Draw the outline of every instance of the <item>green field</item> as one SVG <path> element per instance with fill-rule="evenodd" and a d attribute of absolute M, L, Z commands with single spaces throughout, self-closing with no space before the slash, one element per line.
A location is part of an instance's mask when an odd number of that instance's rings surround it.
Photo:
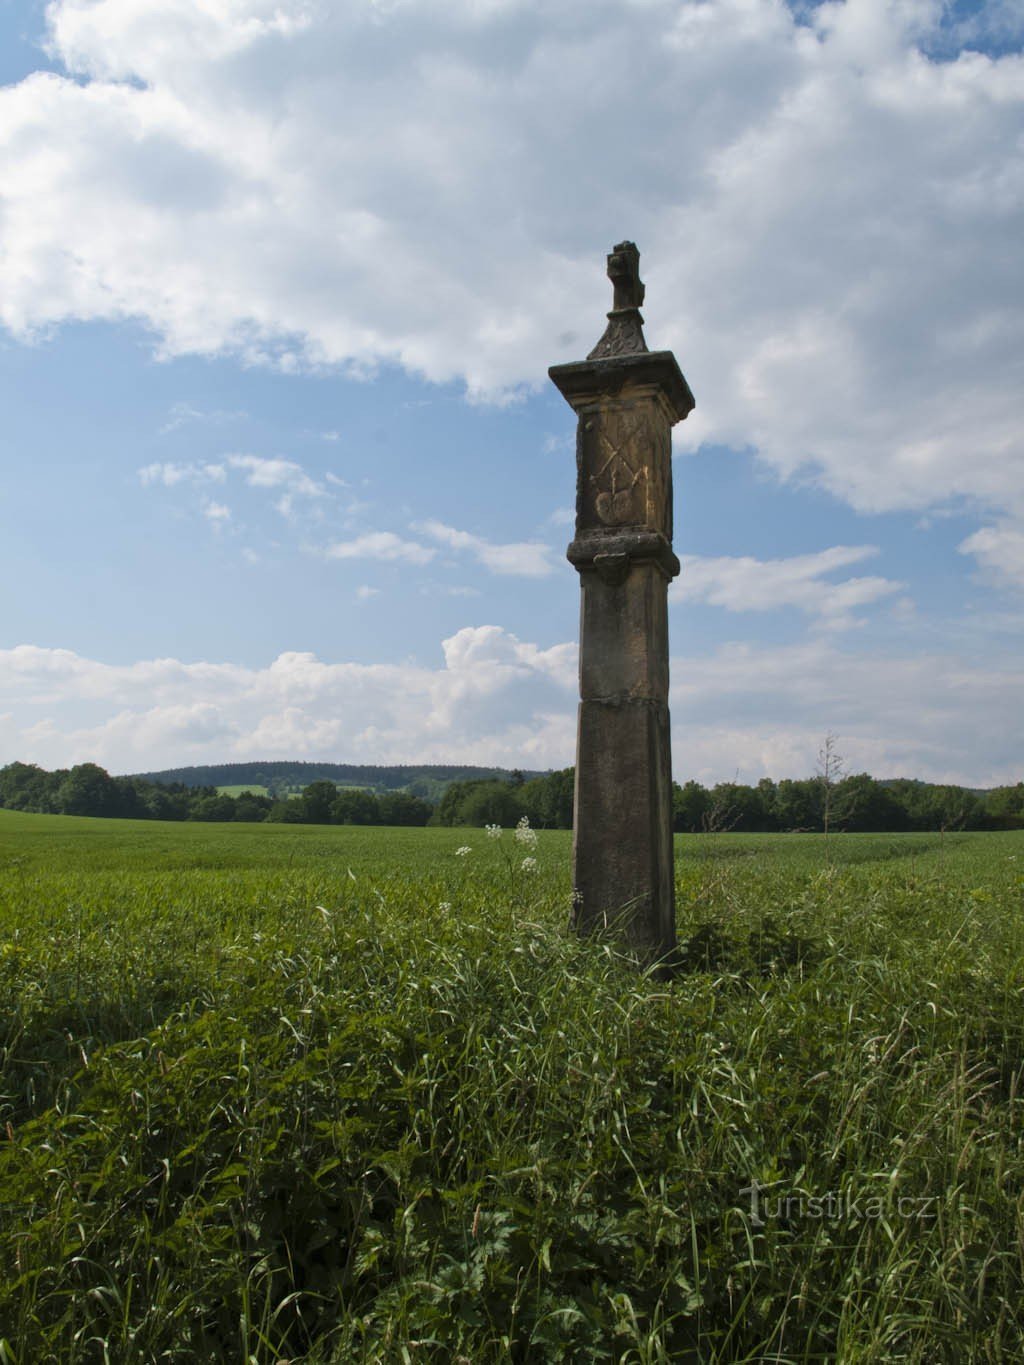
<path fill-rule="evenodd" d="M 471 830 L 133 822 L 0 813 L 0 1256 L 0 1362 L 434 1362 L 1017 1361 L 1024 1357 L 1024 834 L 684 837 L 676 845 L 682 971 L 668 984 L 636 975 L 604 944 L 567 935 L 569 834 L 541 833 L 536 851 Z"/>
<path fill-rule="evenodd" d="M 267 787 L 255 784 L 230 784 L 217 786 L 216 790 L 219 795 L 225 795 L 236 797 L 245 793 L 261 796 L 269 796 L 269 791 Z"/>

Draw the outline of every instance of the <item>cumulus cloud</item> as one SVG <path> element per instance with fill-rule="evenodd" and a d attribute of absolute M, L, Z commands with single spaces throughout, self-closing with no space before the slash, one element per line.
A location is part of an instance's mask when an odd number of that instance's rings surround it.
<path fill-rule="evenodd" d="M 496 544 L 474 534 L 450 527 L 434 519 L 413 524 L 413 529 L 457 551 L 466 551 L 491 572 L 496 574 L 526 577 L 544 577 L 553 572 L 556 566 L 552 560 L 550 548 L 541 542 L 524 542 Z"/>
<path fill-rule="evenodd" d="M 727 757 L 746 779 L 812 774 L 823 735 L 834 732 L 849 767 L 879 776 L 911 776 L 933 781 L 985 786 L 1018 781 L 1023 755 L 1014 722 L 1024 670 L 1019 660 L 977 660 L 948 652 L 888 655 L 839 649 L 825 636 L 801 645 L 767 648 L 729 643 L 706 657 L 674 660 L 671 698 L 676 772 L 692 773 L 704 780 L 729 776 Z"/>
<path fill-rule="evenodd" d="M 682 573 L 670 590 L 670 600 L 683 603 L 704 603 L 725 608 L 732 612 L 763 611 L 793 606 L 816 619 L 818 623 L 834 630 L 861 623 L 850 613 L 902 590 L 903 583 L 876 576 L 851 578 L 831 583 L 825 575 L 878 554 L 877 546 L 835 546 L 821 552 L 763 561 L 752 557 L 682 557 Z"/>
<path fill-rule="evenodd" d="M 262 669 L 161 659 L 114 667 L 65 651 L 26 646 L 0 652 L 0 702 L 5 718 L 0 734 L 4 753 L 52 765 L 91 758 L 122 772 L 219 754 L 235 757 L 347 754 L 366 761 L 441 761 L 446 755 L 475 755 L 485 762 L 538 766 L 545 755 L 570 750 L 574 731 L 570 691 L 575 682 L 573 645 L 542 649 L 491 626 L 466 627 L 442 643 L 443 667 L 330 664 L 302 651 L 282 654 Z M 108 713 L 99 723 L 82 723 L 83 714 Z"/>
<path fill-rule="evenodd" d="M 55 0 L 48 10 L 52 54 L 69 74 L 38 73 L 0 91 L 0 319 L 20 337 L 72 318 L 144 321 L 167 354 L 228 352 L 289 369 L 339 365 L 361 373 L 391 361 L 436 381 L 463 380 L 473 395 L 496 397 L 543 381 L 546 364 L 582 357 L 600 332 L 607 296 L 601 254 L 627 231 L 643 248 L 651 341 L 675 348 L 699 401 L 678 437 L 684 449 L 711 440 L 751 449 L 781 474 L 812 477 L 862 510 L 922 508 L 953 498 L 1018 509 L 1024 481 L 1019 417 L 1022 257 L 1024 59 L 956 48 L 963 41 L 1020 41 L 1015 7 L 994 3 L 958 29 L 938 0 L 787 6 L 776 0 L 569 0 L 552 7 L 521 0 L 421 0 L 399 5 L 310 5 L 307 0 L 146 0 Z"/>
<path fill-rule="evenodd" d="M 1024 590 L 1024 523 L 1006 519 L 995 525 L 983 527 L 961 542 L 957 549 L 963 554 L 973 556 L 986 577 L 998 585 Z"/>
<path fill-rule="evenodd" d="M 576 646 L 568 643 L 545 648 L 491 625 L 465 627 L 443 641 L 438 660 L 428 664 L 376 665 L 324 661 L 306 652 L 283 653 L 263 668 L 157 659 L 114 667 L 69 651 L 30 646 L 0 651 L 0 749 L 5 757 L 55 766 L 92 759 L 120 772 L 191 763 L 279 757 L 375 762 L 459 761 L 525 767 L 562 766 L 572 762 L 575 742 Z M 709 655 L 673 659 L 672 715 L 675 776 L 710 782 L 729 779 L 738 769 L 745 780 L 811 774 L 823 735 L 834 731 L 851 769 L 981 785 L 1018 780 L 1022 758 L 1017 722 L 1024 675 L 1021 665 L 987 658 L 983 664 L 949 651 L 913 656 L 854 653 L 825 636 L 789 647 L 725 645 Z"/>
<path fill-rule="evenodd" d="M 490 669 L 494 678 L 501 669 L 546 675 L 565 689 L 575 686 L 577 679 L 577 647 L 573 644 L 562 644 L 543 650 L 535 644 L 521 641 L 514 635 L 495 625 L 464 627 L 442 644 L 447 669 L 463 675 L 482 669 Z"/>

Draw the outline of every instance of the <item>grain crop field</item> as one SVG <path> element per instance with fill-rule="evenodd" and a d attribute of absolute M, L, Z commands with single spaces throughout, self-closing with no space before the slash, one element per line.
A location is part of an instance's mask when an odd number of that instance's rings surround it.
<path fill-rule="evenodd" d="M 1019 1361 L 1024 1355 L 1024 834 L 696 836 L 677 840 L 681 968 L 670 984 L 636 975 L 604 944 L 567 935 L 569 835 L 542 832 L 535 850 L 479 830 L 169 824 L 0 813 L 0 1362 L 434 1362 Z"/>

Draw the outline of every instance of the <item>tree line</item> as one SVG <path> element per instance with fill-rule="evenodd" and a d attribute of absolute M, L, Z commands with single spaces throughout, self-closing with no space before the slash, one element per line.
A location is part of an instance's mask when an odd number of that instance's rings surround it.
<path fill-rule="evenodd" d="M 51 772 L 18 761 L 0 769 L 0 807 L 29 812 L 141 819 L 368 825 L 514 826 L 525 814 L 533 828 L 572 828 L 574 768 L 529 778 L 516 771 L 505 777 L 451 781 L 435 805 L 408 791 L 375 792 L 356 788 L 340 788 L 328 779 L 313 780 L 298 797 L 280 798 L 245 792 L 234 796 L 217 792 L 216 787 L 154 782 L 141 777 L 115 777 L 91 762 Z M 695 781 L 673 784 L 673 825 L 678 833 L 760 832 L 891 832 L 1024 828 L 1024 782 L 983 792 L 952 785 L 929 784 L 908 779 L 879 781 L 864 773 L 835 777 L 827 770 L 813 778 L 776 781 L 765 778 L 753 786 L 732 782 L 706 787 Z"/>
<path fill-rule="evenodd" d="M 1024 783 L 978 792 L 967 788 L 902 779 L 879 781 L 864 773 L 838 777 L 831 766 L 821 776 L 776 782 L 766 777 L 753 786 L 731 781 L 707 788 L 695 780 L 673 785 L 673 825 L 677 833 L 749 832 L 893 832 L 1024 828 Z M 451 825 L 514 824 L 525 814 L 535 828 L 572 828 L 574 770 L 570 768 L 539 778 L 520 782 L 468 781 L 451 783 L 438 805 L 432 823 Z"/>
<path fill-rule="evenodd" d="M 932 784 L 906 779 L 879 781 L 862 772 L 827 781 L 821 777 L 776 782 L 764 778 L 754 786 L 724 782 L 708 789 L 693 781 L 674 787 L 674 829 L 683 832 L 820 832 L 826 829 L 850 832 L 893 832 L 1024 828 L 1024 783 L 980 792 L 954 785 Z"/>

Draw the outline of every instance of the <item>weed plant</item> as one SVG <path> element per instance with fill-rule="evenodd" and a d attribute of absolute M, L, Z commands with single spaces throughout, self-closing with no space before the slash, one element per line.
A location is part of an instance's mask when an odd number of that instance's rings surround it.
<path fill-rule="evenodd" d="M 174 825 L 0 814 L 0 1362 L 82 1362 L 454 1362 L 1019 1361 L 1023 1354 L 1024 835 L 835 836 L 825 861 L 820 837 L 719 835 L 680 839 L 677 861 L 682 970 L 668 984 L 635 973 L 609 943 L 569 936 L 568 836 L 543 832 L 525 871 L 510 832 Z"/>

